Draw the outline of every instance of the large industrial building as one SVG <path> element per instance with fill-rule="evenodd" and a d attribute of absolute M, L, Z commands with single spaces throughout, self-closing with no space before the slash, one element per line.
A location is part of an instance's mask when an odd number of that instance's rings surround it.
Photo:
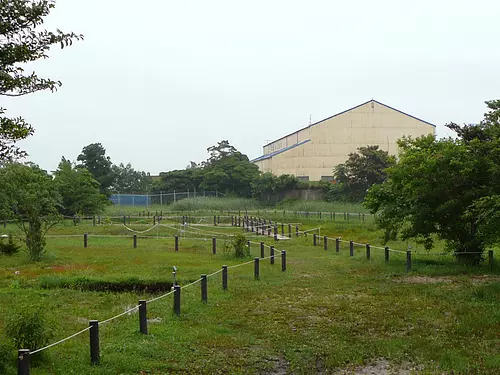
<path fill-rule="evenodd" d="M 356 152 L 359 147 L 370 145 L 379 145 L 380 149 L 385 150 L 392 154 L 396 155 L 398 151 L 397 140 L 405 136 L 417 137 L 430 134 L 435 134 L 435 125 L 410 115 L 374 100 L 371 100 L 355 107 L 327 118 L 283 137 L 268 144 L 263 147 L 263 155 L 251 161 L 264 172 L 271 172 L 276 175 L 291 174 L 304 181 L 332 180 L 334 167 L 346 161 L 349 153 Z"/>

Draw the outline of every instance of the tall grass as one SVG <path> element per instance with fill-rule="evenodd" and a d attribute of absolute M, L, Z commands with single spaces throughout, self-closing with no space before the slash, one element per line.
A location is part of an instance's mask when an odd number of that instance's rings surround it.
<path fill-rule="evenodd" d="M 330 202 L 320 201 L 312 201 L 294 200 L 289 201 L 284 201 L 278 204 L 278 208 L 286 210 L 295 211 L 320 212 L 339 212 L 362 213 L 368 213 L 368 210 L 365 209 L 361 203 Z"/>
<path fill-rule="evenodd" d="M 206 197 L 198 197 L 194 198 L 189 198 L 183 199 L 167 206 L 166 209 L 170 211 L 232 211 L 257 209 L 260 205 L 258 201 L 251 199 L 226 197 L 222 198 Z"/>

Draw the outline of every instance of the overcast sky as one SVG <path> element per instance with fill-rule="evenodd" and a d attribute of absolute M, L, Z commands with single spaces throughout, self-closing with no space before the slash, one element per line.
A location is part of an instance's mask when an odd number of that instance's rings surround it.
<path fill-rule="evenodd" d="M 437 125 L 437 136 L 449 135 L 443 125 L 450 121 L 465 123 L 479 122 L 486 110 L 485 100 L 500 98 L 500 25 L 498 20 L 500 5 L 499 0 L 424 0 L 413 2 L 397 0 L 359 1 L 311 0 L 196 1 L 144 0 L 58 0 L 55 8 L 46 20 L 45 27 L 84 34 L 85 40 L 63 50 L 53 47 L 49 59 L 29 65 L 40 75 L 61 80 L 64 86 L 56 93 L 44 92 L 20 98 L 1 100 L 9 116 L 21 115 L 36 128 L 35 135 L 20 144 L 30 153 L 29 159 L 47 170 L 55 170 L 62 155 L 74 161 L 84 145 L 101 141 L 114 163 L 129 162 L 137 169 L 155 173 L 186 167 L 189 161 L 206 160 L 206 148 L 225 138 L 251 158 L 260 156 L 264 144 L 309 124 L 309 116 L 315 122 L 373 98 Z"/>

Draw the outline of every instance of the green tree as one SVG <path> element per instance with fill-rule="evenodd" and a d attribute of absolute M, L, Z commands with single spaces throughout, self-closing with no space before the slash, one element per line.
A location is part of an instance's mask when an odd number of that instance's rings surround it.
<path fill-rule="evenodd" d="M 458 138 L 436 140 L 432 135 L 415 139 L 404 138 L 398 142 L 401 150 L 399 162 L 387 170 L 388 180 L 381 185 L 372 186 L 364 203 L 374 213 L 378 213 L 377 222 L 385 231 L 385 240 L 393 239 L 399 236 L 403 239 L 414 238 L 423 243 L 427 249 L 432 248 L 434 235 L 445 241 L 449 249 L 454 250 L 459 258 L 468 262 L 478 262 L 487 246 L 497 243 L 500 238 L 500 232 L 492 229 L 496 222 L 494 217 L 486 218 L 489 211 L 498 200 L 500 192 L 500 125 L 497 114 L 499 109 L 498 102 L 486 102 L 490 110 L 480 124 L 461 127 L 453 123 L 446 125 L 457 132 Z"/>
<path fill-rule="evenodd" d="M 200 184 L 203 179 L 203 168 L 189 168 L 191 169 L 169 171 L 160 173 L 161 180 L 153 183 L 153 191 L 158 194 L 160 191 L 167 192 L 171 192 L 175 191 L 180 192 L 200 190 Z"/>
<path fill-rule="evenodd" d="M 43 90 L 49 90 L 54 91 L 61 86 L 61 82 L 39 77 L 33 72 L 27 75 L 20 64 L 27 63 L 44 58 L 49 58 L 47 54 L 51 45 L 60 43 L 62 49 L 72 43 L 73 39 L 80 39 L 84 37 L 71 33 L 67 34 L 59 30 L 55 33 L 44 30 L 38 30 L 44 19 L 54 7 L 54 1 L 46 0 L 37 1 L 17 0 L 0 0 L 0 95 L 12 97 L 17 97 Z M 16 142 L 32 135 L 34 131 L 33 127 L 21 118 L 10 118 L 2 116 L 6 113 L 6 108 L 0 108 L 0 160 L 9 160 L 26 156 L 26 152 L 16 146 Z"/>
<path fill-rule="evenodd" d="M 113 165 L 112 168 L 115 179 L 112 189 L 114 192 L 121 193 L 146 193 L 150 191 L 151 187 L 151 177 L 145 172 L 137 171 L 132 168 L 131 164 L 124 165 L 122 162 L 120 165 Z"/>
<path fill-rule="evenodd" d="M 269 172 L 260 174 L 256 179 L 254 179 L 251 184 L 253 197 L 257 198 L 269 204 L 274 203 L 284 198 L 284 194 L 287 192 L 298 188 L 299 182 L 297 178 L 293 175 L 283 174 L 285 175 L 276 176 Z"/>
<path fill-rule="evenodd" d="M 15 219 L 20 229 L 24 232 L 29 258 L 35 261 L 40 260 L 44 252 L 45 244 L 45 234 L 60 218 L 58 210 L 61 204 L 61 199 L 53 183 L 51 176 L 34 164 L 26 165 L 15 163 L 8 163 L 0 169 L 0 214 L 4 217 Z"/>
<path fill-rule="evenodd" d="M 333 185 L 331 188 L 330 197 L 336 196 L 353 201 L 362 201 L 365 196 L 367 191 L 372 185 L 382 183 L 386 178 L 385 170 L 396 162 L 395 157 L 389 155 L 387 151 L 380 150 L 378 145 L 357 148 L 359 149 L 357 153 L 350 153 L 346 162 L 334 168 L 334 177 L 338 185 Z"/>
<path fill-rule="evenodd" d="M 259 170 L 257 166 L 249 161 L 247 156 L 237 151 L 215 158 L 211 157 L 212 161 L 203 168 L 203 180 L 200 186 L 202 189 L 222 192 L 236 195 L 242 197 L 250 197 L 252 193 L 251 183 L 259 176 Z"/>
<path fill-rule="evenodd" d="M 77 214 L 84 215 L 93 215 L 101 212 L 108 201 L 106 197 L 100 193 L 99 184 L 88 170 L 74 166 L 69 160 L 62 158 L 57 170 L 54 173 L 54 184 L 62 199 L 62 205 L 59 210 L 63 215 L 72 216 Z"/>
<path fill-rule="evenodd" d="M 116 176 L 112 168 L 112 163 L 110 157 L 106 155 L 106 151 L 101 143 L 93 143 L 86 146 L 82 149 L 82 153 L 78 156 L 77 160 L 81 162 L 77 167 L 86 169 L 91 173 L 95 180 L 99 182 L 101 193 L 109 197 L 111 193 L 110 190 L 116 178 Z"/>

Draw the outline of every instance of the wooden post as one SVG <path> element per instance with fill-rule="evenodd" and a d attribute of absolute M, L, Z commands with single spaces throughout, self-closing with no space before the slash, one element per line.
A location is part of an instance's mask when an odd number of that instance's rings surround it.
<path fill-rule="evenodd" d="M 137 236 L 135 233 L 133 236 L 133 247 L 136 248 L 137 248 Z"/>
<path fill-rule="evenodd" d="M 324 250 L 328 250 L 328 237 L 326 236 L 325 235 L 323 239 L 324 241 Z"/>
<path fill-rule="evenodd" d="M 223 265 L 222 268 L 222 282 L 223 290 L 227 290 L 228 288 L 228 267 L 227 265 Z"/>
<path fill-rule="evenodd" d="M 88 234 L 86 233 L 84 233 L 84 248 L 87 248 L 88 246 Z"/>
<path fill-rule="evenodd" d="M 139 317 L 140 333 L 143 334 L 148 334 L 147 318 L 147 301 L 145 300 L 139 300 Z"/>
<path fill-rule="evenodd" d="M 265 247 L 264 242 L 261 242 L 260 245 L 261 258 L 264 258 L 265 256 Z"/>
<path fill-rule="evenodd" d="M 336 252 L 338 253 L 340 250 L 340 238 L 336 238 Z"/>
<path fill-rule="evenodd" d="M 174 238 L 174 248 L 175 252 L 178 252 L 179 248 L 179 237 L 177 234 Z"/>
<path fill-rule="evenodd" d="M 30 350 L 28 349 L 19 349 L 18 352 L 17 364 L 18 370 L 18 375 L 30 375 Z"/>
<path fill-rule="evenodd" d="M 286 251 L 284 250 L 281 251 L 281 255 L 282 271 L 285 272 L 286 270 Z"/>
<path fill-rule="evenodd" d="M 282 223 L 281 226 L 281 235 L 284 236 L 285 232 L 284 227 L 284 223 Z"/>
<path fill-rule="evenodd" d="M 202 274 L 201 277 L 201 298 L 202 302 L 207 303 L 207 276 L 206 274 Z"/>
<path fill-rule="evenodd" d="M 212 241 L 212 252 L 214 256 L 216 253 L 217 248 L 216 241 L 217 241 L 215 236 L 214 238 L 213 236 Z"/>
<path fill-rule="evenodd" d="M 411 270 L 412 266 L 411 252 L 409 249 L 406 253 L 406 272 L 409 272 Z"/>
<path fill-rule="evenodd" d="M 217 226 L 217 220 L 216 215 L 214 215 L 214 219 L 213 220 L 214 226 Z"/>
<path fill-rule="evenodd" d="M 179 285 L 175 285 L 174 288 L 174 311 L 177 316 L 180 316 L 181 304 L 181 288 Z"/>
<path fill-rule="evenodd" d="M 98 320 L 91 320 L 89 321 L 90 331 L 90 345 L 91 365 L 95 365 L 99 364 L 100 360 L 99 337 L 99 324 Z"/>
<path fill-rule="evenodd" d="M 354 256 L 354 245 L 353 241 L 350 241 L 350 255 L 351 257 Z"/>
<path fill-rule="evenodd" d="M 254 259 L 254 276 L 256 280 L 258 280 L 260 276 L 259 263 L 259 259 L 260 258 L 256 257 Z"/>
<path fill-rule="evenodd" d="M 275 250 L 274 246 L 271 246 L 270 249 L 270 264 L 274 264 L 275 258 L 274 260 Z"/>
<path fill-rule="evenodd" d="M 384 249 L 385 255 L 385 263 L 388 263 L 389 261 L 390 252 L 389 247 L 385 247 Z"/>
<path fill-rule="evenodd" d="M 313 234 L 313 246 L 316 246 L 317 244 L 317 235 L 315 234 Z"/>
<path fill-rule="evenodd" d="M 292 228 L 291 224 L 288 224 L 288 237 L 291 238 L 292 236 Z"/>
<path fill-rule="evenodd" d="M 296 227 L 296 237 L 299 237 L 299 228 L 297 224 Z"/>
<path fill-rule="evenodd" d="M 371 251 L 370 244 L 367 243 L 366 246 L 366 254 L 367 260 L 370 260 L 371 256 Z"/>

